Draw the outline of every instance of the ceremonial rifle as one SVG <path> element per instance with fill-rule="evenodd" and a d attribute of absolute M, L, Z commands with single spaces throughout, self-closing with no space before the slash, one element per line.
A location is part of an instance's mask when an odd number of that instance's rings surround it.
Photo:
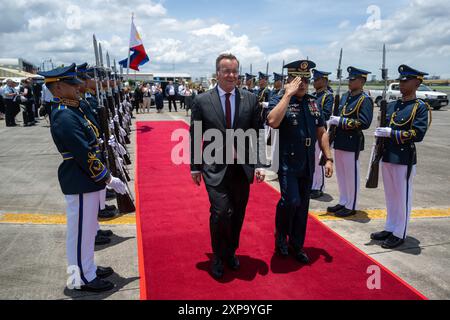
<path fill-rule="evenodd" d="M 112 175 L 119 178 L 123 182 L 124 182 L 127 188 L 127 193 L 124 195 L 118 194 L 116 195 L 118 207 L 120 213 L 130 213 L 135 212 L 135 205 L 126 181 L 124 177 L 123 171 L 116 161 L 118 155 L 116 155 L 113 149 L 108 142 L 110 136 L 109 125 L 109 117 L 108 110 L 104 103 L 108 100 L 105 97 L 105 93 L 101 84 L 102 80 L 101 63 L 102 65 L 101 46 L 97 46 L 97 41 L 94 34 L 93 39 L 96 66 L 94 70 L 96 85 L 98 104 L 99 102 L 99 116 L 102 129 L 105 136 L 104 139 L 104 145 L 105 157 Z"/>
<path fill-rule="evenodd" d="M 366 188 L 372 189 L 376 189 L 378 187 L 379 175 L 379 167 L 383 152 L 384 146 L 384 138 L 380 137 L 376 137 L 373 145 L 370 158 L 369 165 L 368 173 L 366 179 Z M 380 110 L 378 118 L 379 122 L 379 127 L 386 127 L 386 123 L 387 103 L 386 98 L 388 79 L 388 69 L 386 69 L 386 49 L 384 44 L 383 47 L 383 62 L 381 72 L 382 70 L 382 78 L 384 81 L 384 88 L 380 105 Z"/>

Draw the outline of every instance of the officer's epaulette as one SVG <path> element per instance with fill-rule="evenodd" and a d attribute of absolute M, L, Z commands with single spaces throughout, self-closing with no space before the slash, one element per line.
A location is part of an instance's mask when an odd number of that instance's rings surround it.
<path fill-rule="evenodd" d="M 417 103 L 418 101 L 419 105 L 423 105 L 427 108 L 429 115 L 429 120 L 428 127 L 430 127 L 432 122 L 432 108 L 429 104 L 429 103 L 419 98 L 417 98 Z"/>

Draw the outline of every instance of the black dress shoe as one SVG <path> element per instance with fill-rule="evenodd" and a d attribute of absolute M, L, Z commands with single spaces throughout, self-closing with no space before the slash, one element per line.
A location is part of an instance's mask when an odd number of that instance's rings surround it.
<path fill-rule="evenodd" d="M 370 236 L 372 240 L 381 241 L 383 241 L 389 238 L 392 234 L 392 232 L 384 231 L 380 231 L 382 232 L 372 233 L 371 236 Z"/>
<path fill-rule="evenodd" d="M 105 245 L 110 243 L 111 242 L 110 238 L 102 236 L 96 235 L 95 240 L 95 245 Z"/>
<path fill-rule="evenodd" d="M 99 210 L 98 214 L 98 218 L 101 219 L 110 219 L 115 217 L 117 212 L 116 211 L 112 211 L 108 210 L 105 208 L 106 209 Z"/>
<path fill-rule="evenodd" d="M 110 276 L 114 273 L 114 270 L 110 267 L 105 267 L 97 266 L 96 274 L 97 276 L 98 277 L 102 279 L 106 278 Z"/>
<path fill-rule="evenodd" d="M 303 264 L 308 264 L 310 261 L 309 257 L 306 254 L 303 250 L 299 250 L 295 252 L 295 259 L 299 262 Z"/>
<path fill-rule="evenodd" d="M 113 232 L 110 230 L 98 230 L 97 232 L 97 236 L 105 237 L 109 237 L 113 236 Z"/>
<path fill-rule="evenodd" d="M 229 268 L 235 271 L 239 270 L 240 268 L 240 262 L 236 255 L 233 255 L 227 259 L 227 264 Z"/>
<path fill-rule="evenodd" d="M 310 198 L 313 199 L 315 199 L 319 198 L 323 196 L 323 192 L 319 190 L 312 190 L 310 194 Z"/>
<path fill-rule="evenodd" d="M 340 217 L 343 218 L 352 216 L 356 214 L 356 212 L 355 210 L 351 210 L 344 207 L 344 208 L 336 212 L 335 215 L 336 217 Z"/>
<path fill-rule="evenodd" d="M 403 244 L 404 243 L 404 239 L 399 238 L 395 236 L 393 234 L 390 236 L 383 242 L 382 247 L 382 248 L 387 249 L 392 249 L 397 247 Z"/>
<path fill-rule="evenodd" d="M 81 286 L 80 289 L 75 289 L 80 291 L 95 292 L 101 292 L 108 291 L 114 288 L 114 284 L 108 281 L 100 279 L 99 276 L 92 281 L 86 284 Z"/>
<path fill-rule="evenodd" d="M 111 211 L 116 211 L 118 210 L 116 206 L 114 205 L 105 205 L 105 209 Z"/>
<path fill-rule="evenodd" d="M 327 208 L 327 212 L 332 213 L 336 213 L 336 212 L 345 208 L 346 207 L 339 204 L 333 207 L 329 207 Z"/>
<path fill-rule="evenodd" d="M 224 266 L 222 261 L 219 257 L 215 256 L 214 256 L 212 260 L 211 267 L 211 272 L 212 276 L 216 279 L 219 279 L 223 277 L 224 273 Z"/>
<path fill-rule="evenodd" d="M 275 239 L 275 252 L 279 255 L 285 257 L 289 255 L 288 248 L 287 239 L 286 241 L 286 236 L 284 236 L 280 234 L 276 234 Z"/>

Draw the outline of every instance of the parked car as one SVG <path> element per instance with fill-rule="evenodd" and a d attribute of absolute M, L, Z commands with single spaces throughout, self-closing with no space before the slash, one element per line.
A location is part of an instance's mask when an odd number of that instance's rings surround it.
<path fill-rule="evenodd" d="M 438 92 L 423 84 L 421 84 L 416 93 L 417 97 L 423 100 L 429 104 L 434 110 L 438 110 L 443 107 L 449 105 L 448 95 L 444 93 Z M 400 87 L 399 83 L 391 83 L 388 88 L 386 95 L 387 102 L 395 101 L 396 100 L 401 99 L 402 95 L 400 91 Z M 383 90 L 369 90 L 369 94 L 373 99 L 376 104 L 379 105 L 379 103 L 382 99 Z"/>

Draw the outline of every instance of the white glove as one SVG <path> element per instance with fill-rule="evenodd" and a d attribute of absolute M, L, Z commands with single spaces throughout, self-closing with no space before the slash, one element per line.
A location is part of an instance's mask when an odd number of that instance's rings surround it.
<path fill-rule="evenodd" d="M 387 138 L 391 137 L 392 132 L 392 128 L 388 127 L 380 127 L 382 128 L 377 128 L 375 131 L 375 137 L 383 137 Z"/>
<path fill-rule="evenodd" d="M 112 119 L 109 124 L 109 128 L 111 131 L 114 130 L 114 123 Z"/>
<path fill-rule="evenodd" d="M 111 179 L 109 183 L 108 182 L 108 186 L 114 190 L 116 192 L 123 195 L 124 194 L 127 192 L 125 184 L 118 178 L 111 176 Z"/>
<path fill-rule="evenodd" d="M 104 140 L 102 138 L 98 138 L 98 143 L 99 145 L 103 145 L 104 144 Z"/>
<path fill-rule="evenodd" d="M 327 122 L 328 124 L 328 126 L 337 126 L 339 123 L 341 118 L 336 116 L 331 116 L 329 121 Z"/>
<path fill-rule="evenodd" d="M 119 123 L 119 116 L 117 115 L 115 115 L 113 119 L 115 121 L 113 122 Z"/>
<path fill-rule="evenodd" d="M 108 139 L 108 143 L 112 148 L 116 148 L 117 144 L 116 140 L 114 136 L 111 136 L 109 140 Z"/>
<path fill-rule="evenodd" d="M 127 134 L 125 130 L 121 127 L 120 128 L 120 135 L 123 137 L 125 137 Z"/>

